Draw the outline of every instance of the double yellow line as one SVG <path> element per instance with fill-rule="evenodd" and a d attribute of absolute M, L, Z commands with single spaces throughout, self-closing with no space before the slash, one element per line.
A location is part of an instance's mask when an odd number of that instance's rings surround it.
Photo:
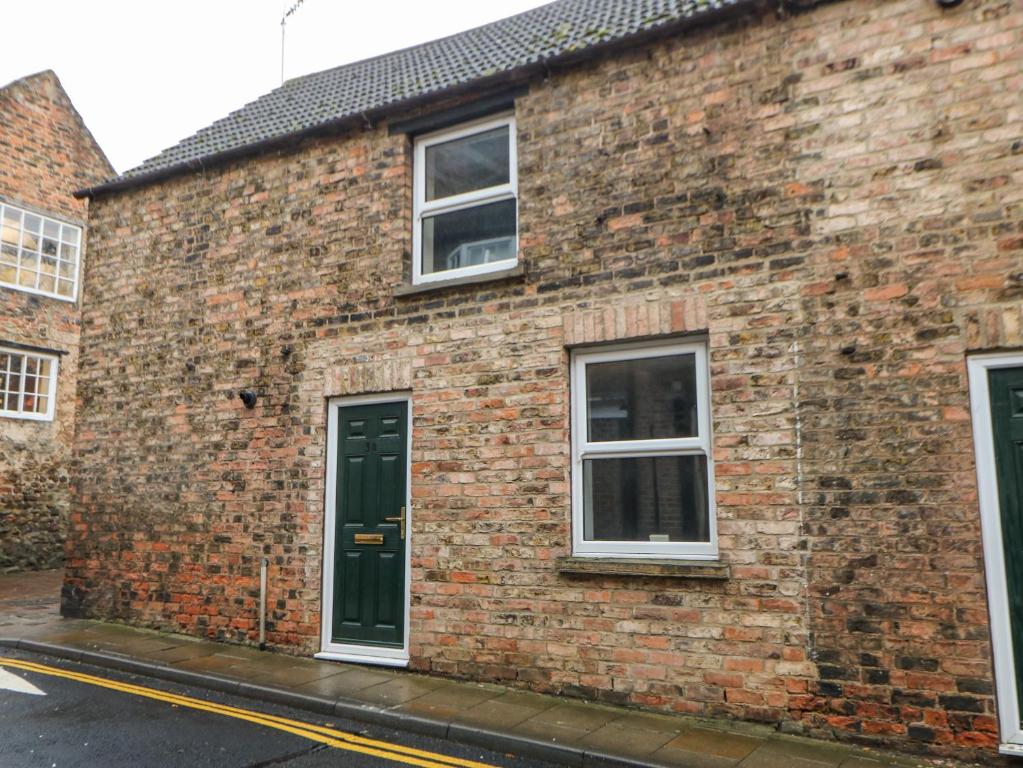
<path fill-rule="evenodd" d="M 326 727 L 166 692 L 22 660 L 0 657 L 0 667 L 8 667 L 66 679 L 193 709 L 222 715 L 283 731 L 336 748 L 426 768 L 495 768 L 487 764 L 372 739 Z"/>

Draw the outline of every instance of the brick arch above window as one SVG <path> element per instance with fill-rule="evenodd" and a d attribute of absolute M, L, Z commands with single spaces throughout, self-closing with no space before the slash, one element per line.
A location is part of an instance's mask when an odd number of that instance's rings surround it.
<path fill-rule="evenodd" d="M 569 308 L 563 315 L 564 342 L 566 346 L 619 341 L 681 333 L 706 331 L 708 326 L 706 302 L 700 295 L 666 300 L 662 297 L 634 299 L 611 303 L 595 308 Z"/>

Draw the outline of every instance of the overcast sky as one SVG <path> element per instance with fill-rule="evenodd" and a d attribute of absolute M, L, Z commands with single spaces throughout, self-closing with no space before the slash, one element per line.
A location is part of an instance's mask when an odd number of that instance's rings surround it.
<path fill-rule="evenodd" d="M 128 169 L 280 84 L 281 16 L 296 0 L 255 0 L 24 0 L 3 4 L 3 40 L 0 44 L 0 85 L 41 70 L 54 69 L 86 123 L 118 171 Z M 305 0 L 287 22 L 284 76 L 288 78 L 324 69 L 440 37 L 542 5 L 545 0 L 376 0 Z"/>

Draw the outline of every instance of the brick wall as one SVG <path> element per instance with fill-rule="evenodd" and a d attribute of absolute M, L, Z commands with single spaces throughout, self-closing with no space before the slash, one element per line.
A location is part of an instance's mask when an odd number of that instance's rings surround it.
<path fill-rule="evenodd" d="M 949 12 L 921 0 L 847 0 L 789 19 L 765 12 L 619 54 L 533 82 L 517 105 L 522 277 L 480 286 L 396 296 L 410 269 L 411 161 L 407 140 L 378 126 L 97 199 L 93 207 L 93 258 L 87 264 L 77 461 L 79 483 L 64 610 L 241 642 L 255 639 L 259 556 L 271 557 L 271 644 L 297 654 L 318 650 L 327 396 L 389 391 L 413 392 L 411 665 L 419 670 L 689 713 L 785 723 L 788 728 L 966 756 L 995 754 L 994 707 L 964 360 L 970 350 L 1020 346 L 1021 208 L 1019 186 L 1023 14 L 1008 2 L 968 2 Z M 719 545 L 731 577 L 724 581 L 561 575 L 554 561 L 570 552 L 568 346 L 689 333 L 709 338 Z M 263 394 L 255 410 L 243 410 L 235 392 L 251 385 Z"/>
<path fill-rule="evenodd" d="M 790 39 L 793 60 L 804 65 L 792 99 L 807 106 L 795 122 L 780 110 L 777 126 L 792 135 L 803 183 L 820 185 L 822 196 L 814 224 L 815 280 L 802 287 L 806 332 L 800 386 L 810 620 L 820 680 L 811 686 L 804 718 L 815 727 L 851 728 L 865 735 L 888 734 L 934 745 L 993 748 L 997 733 L 965 358 L 968 353 L 1023 346 L 1023 239 L 1020 88 L 1023 84 L 1020 5 L 1006 2 L 967 2 L 947 15 L 924 3 L 898 2 L 827 8 L 818 15 L 826 29 L 798 31 Z"/>
<path fill-rule="evenodd" d="M 12 342 L 67 352 L 61 357 L 54 422 L 29 421 L 0 417 L 0 570 L 55 567 L 62 562 L 64 530 L 69 502 L 69 472 L 74 421 L 79 315 L 79 305 L 0 286 L 0 346 Z M 110 175 L 112 171 L 63 90 L 56 76 L 48 71 L 18 80 L 0 89 L 0 200 L 84 225 L 88 203 L 73 199 L 72 192 Z"/>

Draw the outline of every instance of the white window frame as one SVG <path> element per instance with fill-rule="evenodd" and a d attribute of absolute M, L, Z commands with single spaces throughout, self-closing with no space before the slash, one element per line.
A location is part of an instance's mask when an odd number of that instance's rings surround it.
<path fill-rule="evenodd" d="M 574 555 L 585 557 L 641 558 L 675 558 L 697 560 L 718 560 L 710 406 L 709 374 L 706 342 L 672 341 L 585 348 L 573 351 L 571 357 L 572 505 L 572 538 Z M 626 458 L 672 456 L 678 455 L 706 455 L 709 542 L 588 541 L 584 539 L 584 501 L 583 460 L 591 458 Z M 587 435 L 586 366 L 590 364 L 647 359 L 681 354 L 695 354 L 697 409 L 697 436 L 684 438 L 595 442 L 589 442 Z"/>
<path fill-rule="evenodd" d="M 19 254 L 18 265 L 13 283 L 0 279 L 0 287 L 55 299 L 76 304 L 79 287 L 79 277 L 83 255 L 85 234 L 82 226 L 66 220 L 53 217 L 0 199 L 0 227 L 2 227 L 4 208 L 20 212 L 22 217 L 22 224 L 19 236 Z M 70 296 L 58 293 L 59 267 L 55 276 L 54 291 L 41 290 L 38 287 L 42 274 L 41 270 L 36 272 L 35 287 L 24 286 L 19 284 L 21 273 L 21 263 L 20 252 L 24 242 L 24 215 L 36 216 L 42 219 L 44 228 L 47 221 L 63 226 L 70 227 L 78 231 L 78 240 L 72 276 L 72 290 Z M 58 238 L 58 244 L 64 243 L 63 238 Z M 39 258 L 43 256 L 40 251 Z"/>
<path fill-rule="evenodd" d="M 414 141 L 413 171 L 414 181 L 413 232 L 413 285 L 449 281 L 513 268 L 518 262 L 517 146 L 515 117 L 509 113 L 463 124 L 417 137 Z M 515 256 L 511 259 L 424 274 L 422 260 L 422 231 L 424 218 L 510 199 L 516 201 Z M 428 147 L 499 128 L 508 126 L 509 142 L 509 179 L 508 183 L 468 192 L 431 201 L 426 200 L 426 170 L 425 155 Z"/>
<path fill-rule="evenodd" d="M 22 356 L 21 379 L 21 389 L 18 399 L 18 410 L 6 410 L 6 395 L 0 395 L 0 417 L 28 420 L 43 421 L 50 421 L 54 419 L 59 367 L 59 356 L 21 349 L 0 346 L 0 353 Z M 51 365 L 51 372 L 48 383 L 47 402 L 47 409 L 46 413 L 24 412 L 24 405 L 25 387 L 24 383 L 27 364 L 29 358 L 34 358 L 38 361 L 47 360 Z"/>

